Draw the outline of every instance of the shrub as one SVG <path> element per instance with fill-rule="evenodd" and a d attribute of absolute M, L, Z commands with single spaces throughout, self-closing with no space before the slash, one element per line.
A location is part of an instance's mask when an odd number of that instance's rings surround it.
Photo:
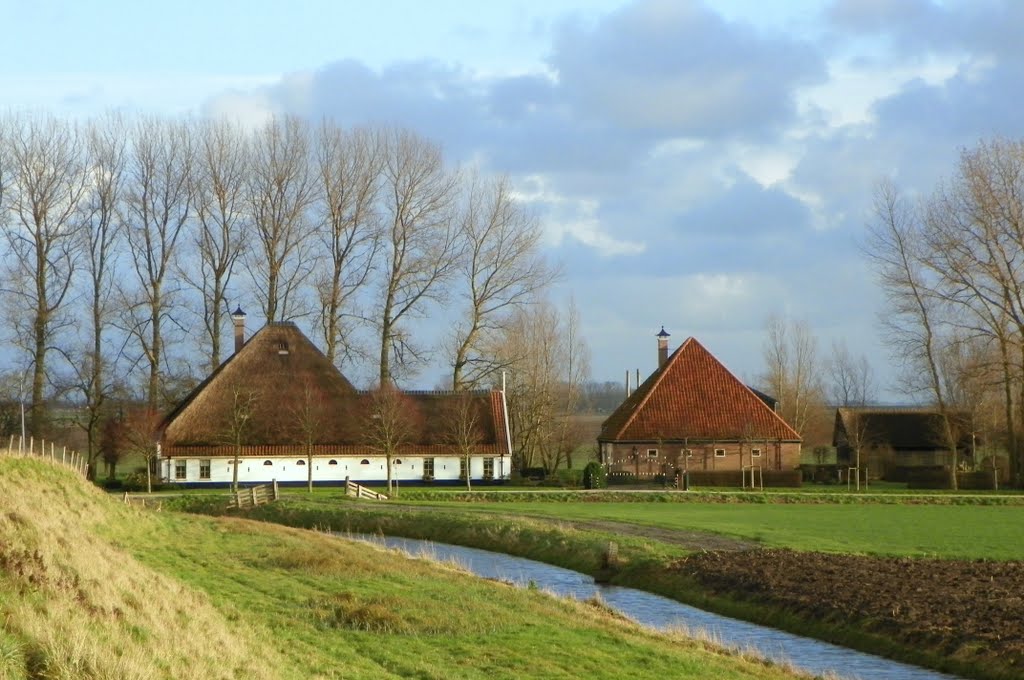
<path fill-rule="evenodd" d="M 130 492 L 138 492 L 147 490 L 147 479 L 145 469 L 141 471 L 137 471 L 130 474 L 123 480 L 121 488 L 125 491 Z M 151 479 L 151 486 L 153 491 L 161 490 L 162 486 L 157 477 L 153 476 Z"/>
<path fill-rule="evenodd" d="M 603 466 L 596 461 L 591 461 L 585 467 L 583 471 L 583 485 L 585 489 L 593 489 L 604 488 L 608 485 L 607 474 Z"/>

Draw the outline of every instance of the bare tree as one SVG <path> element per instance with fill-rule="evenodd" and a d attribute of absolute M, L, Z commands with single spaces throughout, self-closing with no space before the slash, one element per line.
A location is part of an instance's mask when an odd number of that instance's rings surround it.
<path fill-rule="evenodd" d="M 87 133 L 88 157 L 88 191 L 83 200 L 84 223 L 83 236 L 84 251 L 83 263 L 88 282 L 86 292 L 90 324 L 88 347 L 79 359 L 71 362 L 75 386 L 84 399 L 83 420 L 79 423 L 86 433 L 89 474 L 95 478 L 101 453 L 99 443 L 100 429 L 114 381 L 111 366 L 115 360 L 106 344 L 106 333 L 111 327 L 114 310 L 115 275 L 122 228 L 117 212 L 122 197 L 127 151 L 127 136 L 124 122 L 119 116 L 110 116 L 103 120 L 90 124 Z"/>
<path fill-rule="evenodd" d="M 535 467 L 538 461 L 551 471 L 564 459 L 566 443 L 572 440 L 572 423 L 566 416 L 575 411 L 589 373 L 589 349 L 579 330 L 579 316 L 574 304 L 570 303 L 568 312 L 563 314 L 548 301 L 515 310 L 510 322 L 503 330 L 499 348 L 501 359 L 510 365 L 507 393 L 514 440 L 514 457 L 520 468 Z"/>
<path fill-rule="evenodd" d="M 834 405 L 848 407 L 853 406 L 862 407 L 874 399 L 875 382 L 872 368 L 866 357 L 862 355 L 855 357 L 848 348 L 844 340 L 832 342 L 832 353 L 826 365 L 830 381 L 829 387 L 830 399 Z"/>
<path fill-rule="evenodd" d="M 465 250 L 458 268 L 462 296 L 465 300 L 465 317 L 453 328 L 453 388 L 458 390 L 483 384 L 502 368 L 492 347 L 495 335 L 509 319 L 511 313 L 517 308 L 535 301 L 538 293 L 548 286 L 557 273 L 546 265 L 539 251 L 540 230 L 535 219 L 516 204 L 507 177 L 488 182 L 474 175 L 469 182 L 460 221 L 460 228 Z"/>
<path fill-rule="evenodd" d="M 150 118 L 141 120 L 134 126 L 126 168 L 125 199 L 122 203 L 122 218 L 125 224 L 135 282 L 123 291 L 125 328 L 134 339 L 148 368 L 145 392 L 147 407 L 154 411 L 161 407 L 161 383 L 169 326 L 181 325 L 174 313 L 179 288 L 174 278 L 179 239 L 187 223 L 192 202 L 190 176 L 193 163 L 193 142 L 189 128 L 186 124 Z"/>
<path fill-rule="evenodd" d="M 308 375 L 303 382 L 298 398 L 291 406 L 295 432 L 306 453 L 307 463 L 307 480 L 308 490 L 311 494 L 313 490 L 313 455 L 314 449 L 323 433 L 325 425 L 331 416 L 326 407 L 325 394 Z"/>
<path fill-rule="evenodd" d="M 232 477 L 232 492 L 238 492 L 238 472 L 240 464 L 241 452 L 251 432 L 253 423 L 257 416 L 257 410 L 261 402 L 261 396 L 259 391 L 246 385 L 238 384 L 231 387 L 229 396 L 231 401 L 227 408 L 223 413 L 223 421 L 221 425 L 221 433 L 224 441 L 232 447 L 233 454 Z"/>
<path fill-rule="evenodd" d="M 391 383 L 384 383 L 370 393 L 364 418 L 363 430 L 365 442 L 368 446 L 384 455 L 386 462 L 387 488 L 389 496 L 393 489 L 393 478 L 392 474 L 393 460 L 402 447 L 415 442 L 420 429 L 419 411 L 414 403 Z"/>
<path fill-rule="evenodd" d="M 321 260 L 324 264 L 316 279 L 316 289 L 321 307 L 320 322 L 324 337 L 327 358 L 333 363 L 339 363 L 357 351 L 352 340 L 351 328 L 362 316 L 353 304 L 358 293 L 367 282 L 373 269 L 381 242 L 380 220 L 376 205 L 379 193 L 379 180 L 383 159 L 380 134 L 368 129 L 362 129 L 347 133 L 325 121 L 319 129 L 316 148 L 320 189 L 317 209 L 319 218 L 318 236 L 326 256 Z"/>
<path fill-rule="evenodd" d="M 780 415 L 801 435 L 806 432 L 813 417 L 820 412 L 823 400 L 823 389 L 820 376 L 821 368 L 817 353 L 817 343 L 808 324 L 804 321 L 793 321 L 771 316 L 767 323 L 767 336 L 763 350 L 767 370 L 762 378 L 768 390 L 779 402 Z"/>
<path fill-rule="evenodd" d="M 445 169 L 440 148 L 407 130 L 392 130 L 386 133 L 382 191 L 385 222 L 383 243 L 384 266 L 378 293 L 379 314 L 377 321 L 379 332 L 379 380 L 382 385 L 393 381 L 396 371 L 409 368 L 424 357 L 424 349 L 413 343 L 402 322 L 425 313 L 428 303 L 443 300 L 447 292 L 446 287 L 458 264 L 460 241 L 453 211 L 457 187 L 457 176 Z"/>
<path fill-rule="evenodd" d="M 152 493 L 152 474 L 158 453 L 157 444 L 157 431 L 161 418 L 160 413 L 144 407 L 129 410 L 124 418 L 120 433 L 123 438 L 122 448 L 124 452 L 134 454 L 142 458 L 145 462 L 147 493 Z"/>
<path fill-rule="evenodd" d="M 236 264 L 245 249 L 246 241 L 251 235 L 251 220 L 246 201 L 249 166 L 249 142 L 247 136 L 236 126 L 224 121 L 207 121 L 198 128 L 195 164 L 190 177 L 196 223 L 191 238 L 196 256 L 189 264 L 196 269 L 184 272 L 186 280 L 199 293 L 202 310 L 201 315 L 209 352 L 209 370 L 213 371 L 222 361 L 222 332 L 230 312 L 228 294 Z"/>
<path fill-rule="evenodd" d="M 292 319 L 302 314 L 301 290 L 312 270 L 313 264 L 310 220 L 308 213 L 315 201 L 317 188 L 314 174 L 311 169 L 309 133 L 306 125 L 295 117 L 271 119 L 256 135 L 253 144 L 252 165 L 249 172 L 248 201 L 255 228 L 255 246 L 247 254 L 246 263 L 268 322 Z"/>
<path fill-rule="evenodd" d="M 87 188 L 87 175 L 84 161 L 85 151 L 81 132 L 77 125 L 59 121 L 51 117 L 11 116 L 3 121 L 0 136 L 4 142 L 8 178 L 4 184 L 5 216 L 0 221 L 6 243 L 6 279 L 0 288 L 7 300 L 7 310 L 19 347 L 31 359 L 32 381 L 30 431 L 40 435 L 47 418 L 44 396 L 48 378 L 48 353 L 56 349 L 57 336 L 70 322 L 65 308 L 78 261 L 82 219 L 81 204 Z"/>
<path fill-rule="evenodd" d="M 939 298 L 934 294 L 935 284 L 923 263 L 923 240 L 921 225 L 913 211 L 890 184 L 882 183 L 877 190 L 875 200 L 875 219 L 869 227 L 865 253 L 873 265 L 890 307 L 882 320 L 888 343 L 909 368 L 905 383 L 912 390 L 925 392 L 934 401 L 942 423 L 943 438 L 953 458 L 949 468 L 949 487 L 957 489 L 956 464 L 957 438 L 954 433 L 943 385 L 939 359 L 943 341 L 940 329 Z"/>
<path fill-rule="evenodd" d="M 479 397 L 471 392 L 463 390 L 447 403 L 443 417 L 448 439 L 458 452 L 463 461 L 465 472 L 465 482 L 467 491 L 471 491 L 471 462 L 472 456 L 483 440 L 482 424 L 480 417 L 480 411 L 477 402 Z"/>

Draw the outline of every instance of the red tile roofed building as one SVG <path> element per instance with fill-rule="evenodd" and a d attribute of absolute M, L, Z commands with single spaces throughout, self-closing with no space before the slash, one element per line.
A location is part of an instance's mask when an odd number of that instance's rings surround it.
<path fill-rule="evenodd" d="M 765 470 L 792 470 L 799 464 L 801 437 L 759 395 L 737 378 L 716 358 L 694 338 L 689 338 L 669 356 L 667 345 L 668 334 L 663 330 L 658 334 L 659 368 L 629 396 L 604 423 L 598 440 L 602 461 L 610 466 L 612 472 L 628 472 L 645 476 L 657 473 L 673 475 L 675 470 L 739 470 L 752 464 Z"/>

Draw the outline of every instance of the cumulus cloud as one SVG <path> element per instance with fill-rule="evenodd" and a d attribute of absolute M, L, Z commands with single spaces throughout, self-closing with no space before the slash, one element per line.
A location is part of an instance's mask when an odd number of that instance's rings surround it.
<path fill-rule="evenodd" d="M 611 14 L 592 28 L 568 22 L 556 38 L 550 64 L 557 74 L 560 87 L 580 120 L 603 119 L 621 127 L 646 131 L 650 134 L 719 137 L 756 135 L 792 121 L 796 113 L 795 88 L 823 80 L 826 70 L 821 54 L 808 44 L 782 36 L 764 37 L 747 24 L 728 22 L 701 3 L 675 0 L 652 0 L 631 4 Z"/>
<path fill-rule="evenodd" d="M 687 0 L 639 0 L 591 21 L 569 17 L 552 28 L 546 61 L 513 73 L 479 72 L 470 65 L 424 60 L 373 68 L 345 55 L 312 71 L 287 75 L 268 86 L 213 97 L 207 111 L 240 115 L 254 121 L 279 112 L 332 118 L 345 125 L 384 124 L 407 126 L 440 143 L 450 159 L 510 175 L 521 199 L 539 214 L 551 256 L 562 262 L 590 330 L 598 378 L 624 363 L 626 352 L 647 352 L 649 336 L 662 323 L 719 342 L 737 357 L 739 374 L 750 370 L 739 347 L 757 347 L 765 318 L 773 311 L 809 320 L 825 337 L 842 337 L 853 347 L 878 355 L 873 308 L 880 300 L 856 246 L 870 210 L 873 185 L 887 175 L 912 191 L 927 192 L 953 168 L 958 150 L 992 134 L 1022 137 L 1024 125 L 1017 114 L 1019 84 L 1024 78 L 1024 44 L 1016 34 L 1024 19 L 1024 3 L 908 0 L 839 0 L 815 21 L 813 32 L 787 34 L 722 16 L 710 4 Z"/>

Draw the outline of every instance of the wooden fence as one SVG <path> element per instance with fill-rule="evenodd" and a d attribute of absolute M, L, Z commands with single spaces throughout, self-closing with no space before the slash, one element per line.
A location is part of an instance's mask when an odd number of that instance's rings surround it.
<path fill-rule="evenodd" d="M 31 457 L 50 461 L 51 463 L 68 467 L 84 477 L 88 474 L 88 463 L 85 457 L 76 451 L 68 450 L 66 446 L 58 446 L 53 442 L 47 442 L 43 440 L 35 441 L 34 437 L 29 437 L 27 441 L 20 437 L 11 435 L 6 451 L 0 450 L 0 455 L 6 455 L 12 457 Z"/>
<path fill-rule="evenodd" d="M 278 484 L 275 478 L 271 484 L 264 484 L 251 487 L 244 489 L 238 489 L 234 494 L 231 506 L 241 509 L 249 508 L 277 501 L 279 498 Z"/>
<path fill-rule="evenodd" d="M 387 495 L 375 492 L 352 481 L 346 476 L 346 495 L 352 497 L 359 499 L 384 500 L 388 499 Z"/>

